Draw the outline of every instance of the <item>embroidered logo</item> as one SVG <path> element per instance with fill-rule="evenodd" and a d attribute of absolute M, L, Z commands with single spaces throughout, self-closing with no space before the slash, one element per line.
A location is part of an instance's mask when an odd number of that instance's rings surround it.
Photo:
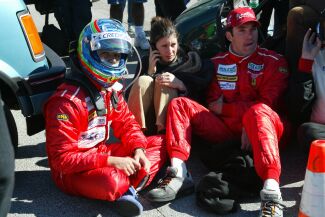
<path fill-rule="evenodd" d="M 248 69 L 253 70 L 251 71 L 259 72 L 263 70 L 264 66 L 264 64 L 255 64 L 250 62 L 249 64 L 248 62 Z"/>
<path fill-rule="evenodd" d="M 60 113 L 56 115 L 57 120 L 61 121 L 65 121 L 69 120 L 69 116 L 66 114 L 62 114 Z"/>
<path fill-rule="evenodd" d="M 238 80 L 238 77 L 236 76 L 229 76 L 221 75 L 217 75 L 217 80 L 220 81 L 227 81 L 234 82 Z"/>
<path fill-rule="evenodd" d="M 235 90 L 236 86 L 236 83 L 234 82 L 219 82 L 219 85 L 222 90 Z"/>
<path fill-rule="evenodd" d="M 237 73 L 237 68 L 236 64 L 225 65 L 219 64 L 218 66 L 217 73 L 221 75 L 236 75 Z"/>

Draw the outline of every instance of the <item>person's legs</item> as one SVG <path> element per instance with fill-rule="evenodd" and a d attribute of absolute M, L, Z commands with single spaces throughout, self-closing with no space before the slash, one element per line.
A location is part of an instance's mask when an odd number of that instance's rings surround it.
<path fill-rule="evenodd" d="M 173 22 L 177 17 L 177 16 L 181 14 L 186 8 L 186 6 L 184 0 L 157 0 L 157 2 L 159 5 L 159 7 L 164 17 L 171 19 Z"/>
<path fill-rule="evenodd" d="M 155 121 L 151 116 L 150 114 L 150 110 L 154 108 L 153 101 L 154 85 L 154 81 L 152 77 L 143 75 L 145 76 L 140 76 L 137 81 L 135 81 L 130 91 L 130 93 L 128 99 L 128 106 L 130 110 L 134 115 L 136 120 L 140 125 L 142 129 L 147 129 L 147 127 L 149 127 L 153 126 Z M 148 123 L 148 126 L 147 125 L 146 123 Z"/>
<path fill-rule="evenodd" d="M 243 125 L 252 147 L 255 169 L 258 175 L 264 181 L 264 186 L 261 192 L 261 210 L 260 217 L 264 213 L 269 212 L 272 208 L 276 212 L 276 216 L 283 216 L 283 210 L 282 199 L 279 184 L 279 180 L 281 171 L 281 167 L 279 151 L 279 141 L 283 134 L 284 129 L 283 124 L 276 112 L 275 112 L 267 105 L 261 103 L 253 106 L 244 114 L 243 121 Z"/>
<path fill-rule="evenodd" d="M 83 29 L 92 19 L 92 15 L 91 8 L 92 4 L 91 4 L 90 0 L 73 0 L 72 7 L 72 21 L 73 35 L 73 39 L 71 40 L 76 40 L 78 39 L 80 34 Z"/>
<path fill-rule="evenodd" d="M 135 38 L 134 45 L 144 50 L 148 50 L 150 46 L 150 45 L 147 39 L 143 28 L 144 20 L 144 8 L 143 3 L 147 1 L 145 0 L 133 0 L 132 3 L 132 18 L 134 22 L 135 28 Z"/>
<path fill-rule="evenodd" d="M 158 132 L 165 129 L 167 111 L 167 107 L 170 101 L 178 96 L 177 90 L 173 88 L 163 87 L 159 85 L 156 82 L 154 90 L 154 105 L 155 109 L 156 119 L 157 130 Z"/>
<path fill-rule="evenodd" d="M 167 115 L 166 130 L 167 150 L 170 158 L 176 157 L 184 161 L 188 159 L 190 153 L 192 133 L 201 137 L 210 142 L 216 143 L 220 143 L 239 136 L 237 135 L 228 128 L 222 119 L 217 116 L 206 108 L 198 103 L 186 97 L 179 97 L 174 99 L 169 103 Z"/>
<path fill-rule="evenodd" d="M 110 4 L 110 18 L 118 20 L 121 22 L 123 21 L 123 13 L 125 5 L 126 0 L 107 0 L 108 4 Z"/>
<path fill-rule="evenodd" d="M 301 146 L 303 151 L 308 155 L 311 143 L 315 140 L 321 139 L 325 139 L 325 125 L 311 122 L 309 122 L 301 125 L 298 129 L 298 140 Z"/>
<path fill-rule="evenodd" d="M 63 0 L 56 0 L 56 6 L 54 11 L 54 15 L 59 24 L 60 28 L 64 34 L 64 35 L 67 40 L 67 41 L 71 41 L 74 37 L 73 29 L 72 24 L 71 5 L 71 1 Z"/>
<path fill-rule="evenodd" d="M 183 97 L 179 97 L 173 99 L 169 104 L 167 113 L 166 136 L 166 140 L 168 153 L 171 160 L 171 165 L 168 169 L 165 177 L 158 187 L 148 192 L 147 197 L 150 200 L 154 202 L 161 202 L 170 201 L 179 196 L 183 196 L 194 192 L 194 184 L 191 176 L 187 170 L 185 162 L 189 158 L 191 146 L 190 148 L 192 132 L 210 141 L 217 142 L 228 140 L 234 137 L 234 135 L 226 126 L 221 119 L 204 107 L 191 99 Z"/>

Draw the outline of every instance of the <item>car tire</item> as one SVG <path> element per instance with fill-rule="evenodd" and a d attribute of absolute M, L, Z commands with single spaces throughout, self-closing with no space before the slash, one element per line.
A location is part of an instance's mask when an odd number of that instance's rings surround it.
<path fill-rule="evenodd" d="M 14 117 L 13 116 L 8 106 L 6 105 L 4 105 L 4 112 L 6 117 L 8 128 L 10 135 L 13 147 L 14 147 L 15 153 L 18 147 L 18 133 L 17 128 Z"/>

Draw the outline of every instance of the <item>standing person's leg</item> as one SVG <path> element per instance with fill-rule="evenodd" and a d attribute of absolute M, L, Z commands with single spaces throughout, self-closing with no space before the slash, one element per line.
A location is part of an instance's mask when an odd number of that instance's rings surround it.
<path fill-rule="evenodd" d="M 126 0 L 107 0 L 108 4 L 110 4 L 110 18 L 113 19 L 119 20 L 121 23 L 123 20 L 123 13 L 125 5 Z"/>
<path fill-rule="evenodd" d="M 181 14 L 186 8 L 186 6 L 184 0 L 157 0 L 158 3 L 162 12 L 163 16 L 172 20 L 173 22 L 177 17 L 177 16 Z"/>
<path fill-rule="evenodd" d="M 154 0 L 155 8 L 156 16 L 164 17 L 164 15 L 161 9 L 159 2 L 159 0 Z"/>
<path fill-rule="evenodd" d="M 132 17 L 134 22 L 135 28 L 135 38 L 134 45 L 137 47 L 139 47 L 144 50 L 148 50 L 150 47 L 150 45 L 147 39 L 143 28 L 144 20 L 144 7 L 143 3 L 148 1 L 146 0 L 133 0 L 132 5 Z"/>
<path fill-rule="evenodd" d="M 91 9 L 92 3 L 89 1 L 91 0 L 75 0 L 73 1 L 72 10 L 72 20 L 73 36 L 72 41 L 78 39 L 80 34 L 83 29 L 92 19 L 92 14 Z"/>
<path fill-rule="evenodd" d="M 64 34 L 64 35 L 68 42 L 71 41 L 72 38 L 74 38 L 74 36 L 72 24 L 72 18 L 71 11 L 72 13 L 71 4 L 72 6 L 71 1 L 65 0 L 56 0 L 56 5 L 54 13 L 54 15 L 59 24 L 60 28 Z"/>
<path fill-rule="evenodd" d="M 127 18 L 128 26 L 128 31 L 129 35 L 130 33 L 134 33 L 134 28 L 131 26 L 134 26 L 134 22 L 132 16 L 132 6 L 133 0 L 128 0 L 127 6 L 128 12 L 128 20 Z"/>
<path fill-rule="evenodd" d="M 315 140 L 321 139 L 325 139 L 325 125 L 312 122 L 308 122 L 301 125 L 298 129 L 298 140 L 301 146 L 303 151 L 308 155 L 311 143 Z"/>
<path fill-rule="evenodd" d="M 279 151 L 279 141 L 283 134 L 284 129 L 283 124 L 277 113 L 273 111 L 270 107 L 261 103 L 253 106 L 244 114 L 243 121 L 243 125 L 252 148 L 255 168 L 258 175 L 264 182 L 264 186 L 261 192 L 261 212 L 264 212 L 270 209 L 274 209 L 278 214 L 278 216 L 283 216 L 283 210 L 282 199 L 279 184 L 279 180 L 281 172 L 281 165 Z"/>
<path fill-rule="evenodd" d="M 1 137 L 0 146 L 0 181 L 1 179 L 0 186 L 0 216 L 6 216 L 10 209 L 10 203 L 14 186 L 14 151 L 13 146 L 11 142 L 10 136 L 3 108 L 3 103 L 0 99 L 0 126 L 1 124 L 0 133 L 0 139 Z M 0 98 L 1 100 L 1 95 Z"/>

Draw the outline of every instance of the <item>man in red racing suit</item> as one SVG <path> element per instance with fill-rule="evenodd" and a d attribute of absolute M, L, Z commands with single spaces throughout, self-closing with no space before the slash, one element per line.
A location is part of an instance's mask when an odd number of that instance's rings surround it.
<path fill-rule="evenodd" d="M 286 60 L 277 53 L 257 47 L 257 28 L 259 24 L 256 20 L 254 12 L 249 8 L 239 8 L 231 11 L 227 19 L 227 30 L 226 37 L 231 43 L 228 52 L 219 54 L 212 58 L 215 68 L 215 76 L 209 87 L 206 101 L 208 109 L 189 98 L 181 97 L 172 100 L 168 108 L 166 135 L 167 149 L 171 162 L 172 169 L 168 169 L 175 172 L 170 175 L 164 185 L 150 191 L 147 196 L 153 201 L 165 201 L 171 199 L 173 194 L 181 194 L 180 191 L 186 191 L 189 187 L 190 177 L 184 162 L 188 160 L 190 154 L 192 133 L 214 143 L 220 143 L 235 139 L 242 140 L 242 149 L 253 151 L 254 162 L 257 173 L 264 182 L 264 187 L 261 192 L 262 206 L 261 217 L 265 209 L 271 207 L 264 207 L 270 199 L 279 213 L 282 213 L 281 195 L 279 187 L 279 180 L 281 169 L 278 145 L 284 130 L 283 124 L 279 116 L 276 112 L 280 98 L 287 86 L 288 74 Z M 163 189 L 174 189 L 169 191 Z"/>
<path fill-rule="evenodd" d="M 52 176 L 57 186 L 66 193 L 97 199 L 120 202 L 116 207 L 118 212 L 125 216 L 135 216 L 140 214 L 143 208 L 137 199 L 134 188 L 140 187 L 147 178 L 146 186 L 148 185 L 165 162 L 167 157 L 164 136 L 151 136 L 146 139 L 123 97 L 121 84 L 117 82 L 101 82 L 98 76 L 105 74 L 109 76 L 118 76 L 120 72 L 124 74 L 125 66 L 124 58 L 127 51 L 126 46 L 131 49 L 130 41 L 120 41 L 116 43 L 117 38 L 103 39 L 97 33 L 92 33 L 93 29 L 106 34 L 111 26 L 114 26 L 114 34 L 120 33 L 123 40 L 128 37 L 121 24 L 116 21 L 108 19 L 94 21 L 86 26 L 80 37 L 78 51 L 78 59 L 72 57 L 73 62 L 72 69 L 73 73 L 86 74 L 84 77 L 94 85 L 103 99 L 105 106 L 104 114 L 99 114 L 89 94 L 83 86 L 66 83 L 62 84 L 46 104 L 44 109 L 46 122 L 46 147 Z M 91 50 L 87 40 L 90 36 L 94 38 L 94 43 L 99 43 L 102 50 Z M 111 144 L 107 143 L 110 136 L 110 129 L 113 129 L 114 135 L 120 142 Z M 124 42 L 122 54 L 118 53 L 116 47 Z M 110 49 L 110 43 L 115 43 L 113 52 Z M 96 66 L 101 74 L 94 70 Z M 119 33 L 116 29 L 116 25 L 120 29 Z M 115 68 L 116 62 L 120 64 Z M 95 61 L 101 61 L 98 65 Z M 104 66 L 111 63 L 109 67 Z M 90 27 L 93 24 L 95 28 Z"/>

